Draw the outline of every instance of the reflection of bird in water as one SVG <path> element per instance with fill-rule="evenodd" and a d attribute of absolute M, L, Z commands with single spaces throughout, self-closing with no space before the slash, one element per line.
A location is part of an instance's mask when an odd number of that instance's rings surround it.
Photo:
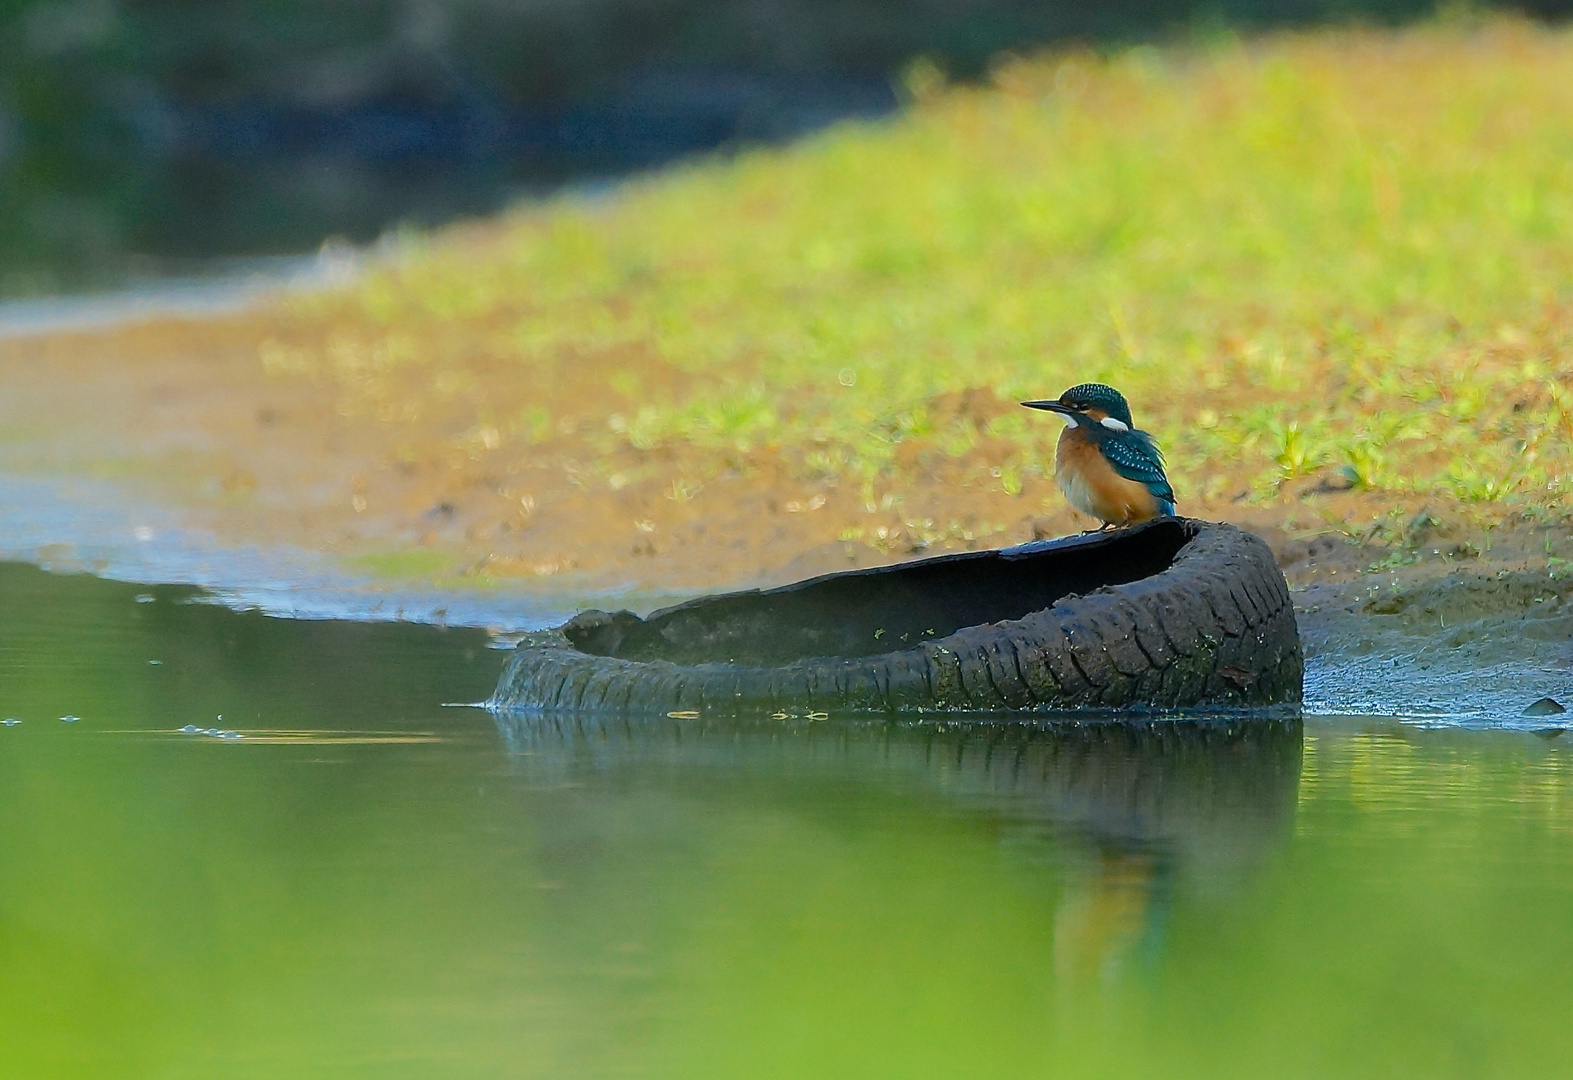
<path fill-rule="evenodd" d="M 1059 439 L 1056 455 L 1056 478 L 1072 507 L 1103 522 L 1102 528 L 1127 525 L 1175 513 L 1175 495 L 1165 474 L 1162 454 L 1150 435 L 1134 428 L 1127 400 L 1114 388 L 1094 382 L 1071 387 L 1056 400 L 1022 402 L 1026 407 L 1059 413 L 1069 424 Z"/>
<path fill-rule="evenodd" d="M 1118 977 L 1130 959 L 1144 953 L 1156 956 L 1167 908 L 1170 867 L 1160 853 L 1104 846 L 1097 852 L 1095 865 L 1085 879 L 1071 887 L 1054 916 L 1054 957 L 1057 977 L 1069 988 L 1091 979 L 1108 982 Z"/>

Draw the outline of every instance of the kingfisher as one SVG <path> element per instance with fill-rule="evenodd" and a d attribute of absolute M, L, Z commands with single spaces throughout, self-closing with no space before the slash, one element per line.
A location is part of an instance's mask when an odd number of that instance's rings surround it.
<path fill-rule="evenodd" d="M 1056 480 L 1073 507 L 1104 522 L 1099 531 L 1175 514 L 1175 497 L 1164 470 L 1163 456 L 1152 436 L 1134 427 L 1128 403 L 1120 391 L 1102 383 L 1085 383 L 1066 390 L 1059 399 L 1021 402 L 1026 407 L 1059 413 L 1068 423 L 1059 439 L 1056 454 Z"/>

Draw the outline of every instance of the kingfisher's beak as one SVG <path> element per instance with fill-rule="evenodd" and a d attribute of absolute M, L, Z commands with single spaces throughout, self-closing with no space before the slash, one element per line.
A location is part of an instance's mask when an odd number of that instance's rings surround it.
<path fill-rule="evenodd" d="M 1074 416 L 1076 411 L 1056 400 L 1042 400 L 1038 401 L 1027 401 L 1019 403 L 1026 407 L 1046 411 L 1054 412 L 1067 417 Z"/>

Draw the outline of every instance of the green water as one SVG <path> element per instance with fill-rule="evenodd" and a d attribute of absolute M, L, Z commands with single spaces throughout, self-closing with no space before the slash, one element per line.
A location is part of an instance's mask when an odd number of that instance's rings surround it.
<path fill-rule="evenodd" d="M 487 694 L 503 659 L 476 631 L 280 621 L 182 602 L 184 591 L 152 590 L 0 567 L 0 713 L 24 722 L 0 729 L 0 1076 L 21 1078 L 1016 1077 L 1542 1077 L 1568 1073 L 1573 967 L 1573 742 L 1505 732 L 1425 731 L 1362 718 L 1251 725 L 1208 723 L 1031 730 L 1022 726 L 740 725 L 662 718 L 636 723 L 498 721 L 482 710 L 441 707 Z M 239 741 L 175 733 L 186 723 L 241 731 Z"/>

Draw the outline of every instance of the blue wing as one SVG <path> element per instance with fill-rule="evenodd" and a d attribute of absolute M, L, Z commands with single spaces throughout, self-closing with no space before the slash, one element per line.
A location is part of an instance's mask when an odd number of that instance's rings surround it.
<path fill-rule="evenodd" d="M 1160 501 L 1167 504 L 1171 513 L 1175 497 L 1164 470 L 1163 456 L 1152 437 L 1143 431 L 1133 429 L 1102 439 L 1100 449 L 1119 475 L 1142 484 Z"/>

